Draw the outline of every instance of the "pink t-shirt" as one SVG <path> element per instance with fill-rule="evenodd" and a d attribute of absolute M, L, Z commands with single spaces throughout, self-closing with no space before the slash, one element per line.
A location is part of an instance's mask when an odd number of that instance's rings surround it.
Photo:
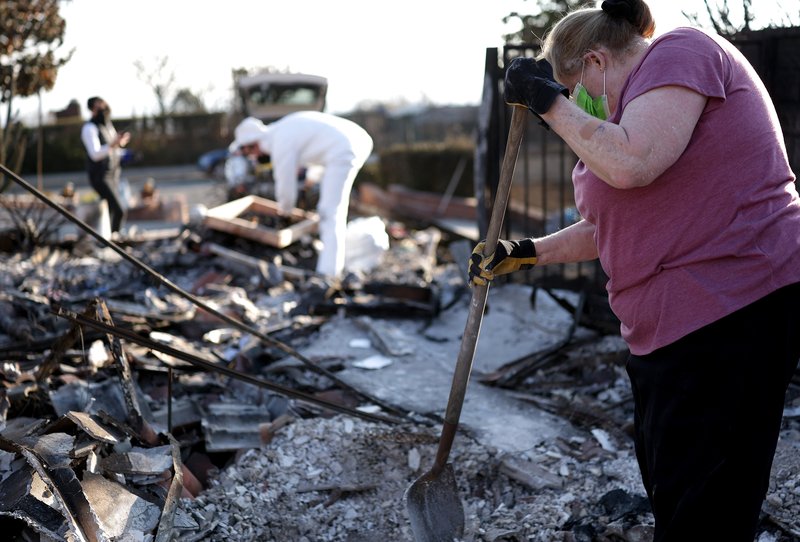
<path fill-rule="evenodd" d="M 576 203 L 581 215 L 595 226 L 600 262 L 610 279 L 607 285 L 611 307 L 621 321 L 621 332 L 633 354 L 645 355 L 733 312 L 783 286 L 800 281 L 800 205 L 777 116 L 765 88 L 751 66 L 735 48 L 726 41 L 696 29 L 679 28 L 656 39 L 623 86 L 619 107 L 609 121 L 617 124 L 628 102 L 655 88 L 670 85 L 685 86 L 709 98 L 684 154 L 658 178 L 646 187 L 623 190 L 610 187 L 579 162 L 573 173 Z"/>

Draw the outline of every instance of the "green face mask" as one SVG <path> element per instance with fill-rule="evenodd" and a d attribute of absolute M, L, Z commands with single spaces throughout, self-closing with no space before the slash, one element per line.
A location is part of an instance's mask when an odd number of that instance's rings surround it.
<path fill-rule="evenodd" d="M 602 95 L 595 98 L 591 97 L 585 87 L 579 81 L 576 85 L 572 95 L 575 102 L 580 108 L 589 114 L 601 120 L 605 120 L 610 116 L 607 95 L 605 92 L 605 72 L 603 72 L 604 78 L 604 91 Z M 581 81 L 583 76 L 582 72 Z"/>

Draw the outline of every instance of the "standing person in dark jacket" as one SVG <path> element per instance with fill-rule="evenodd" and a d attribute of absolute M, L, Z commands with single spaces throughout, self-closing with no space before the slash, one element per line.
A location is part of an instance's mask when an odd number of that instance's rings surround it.
<path fill-rule="evenodd" d="M 127 132 L 118 133 L 111 122 L 110 109 L 106 101 L 99 97 L 90 97 L 87 102 L 87 106 L 92 116 L 82 127 L 81 138 L 86 151 L 86 162 L 89 181 L 94 190 L 107 202 L 111 220 L 111 232 L 119 232 L 125 219 L 125 209 L 120 199 L 119 190 L 122 150 L 127 144 L 131 135 Z"/>

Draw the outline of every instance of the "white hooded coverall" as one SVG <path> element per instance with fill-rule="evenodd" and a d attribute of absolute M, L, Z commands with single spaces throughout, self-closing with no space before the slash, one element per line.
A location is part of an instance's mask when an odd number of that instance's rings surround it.
<path fill-rule="evenodd" d="M 300 168 L 315 165 L 324 167 L 324 171 L 320 183 L 320 196 L 317 208 L 319 216 L 319 236 L 323 247 L 319 254 L 316 269 L 317 273 L 327 276 L 338 276 L 344 268 L 345 256 L 345 241 L 350 192 L 356 176 L 372 151 L 373 141 L 367 132 L 354 122 L 333 115 L 320 112 L 309 111 L 293 113 L 265 126 L 263 133 L 258 140 L 260 149 L 271 156 L 277 203 L 282 212 L 288 213 L 296 206 L 298 194 L 298 172 Z"/>

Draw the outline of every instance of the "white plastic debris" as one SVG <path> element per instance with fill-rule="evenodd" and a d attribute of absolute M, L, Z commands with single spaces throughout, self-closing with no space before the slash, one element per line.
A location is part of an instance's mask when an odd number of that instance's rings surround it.
<path fill-rule="evenodd" d="M 89 362 L 94 368 L 99 368 L 105 365 L 110 359 L 104 343 L 100 340 L 95 340 L 92 344 L 89 351 Z"/>
<path fill-rule="evenodd" d="M 389 238 L 383 220 L 377 216 L 362 217 L 351 220 L 347 226 L 345 248 L 345 270 L 350 272 L 369 271 L 375 268 L 380 262 L 383 255 L 389 248 Z"/>
<path fill-rule="evenodd" d="M 348 346 L 352 348 L 356 348 L 363 349 L 371 348 L 372 344 L 370 340 L 366 338 L 354 338 L 349 341 Z"/>
<path fill-rule="evenodd" d="M 592 434 L 604 450 L 612 452 L 616 452 L 617 450 L 616 446 L 613 443 L 608 433 L 601 429 L 596 428 L 591 430 Z"/>
<path fill-rule="evenodd" d="M 239 331 L 231 328 L 220 328 L 216 329 L 213 329 L 207 332 L 203 336 L 204 340 L 213 344 L 221 344 L 231 340 L 240 336 L 241 334 Z"/>
<path fill-rule="evenodd" d="M 374 355 L 367 358 L 353 362 L 353 366 L 359 368 L 371 370 L 376 370 L 381 369 L 393 363 L 391 359 L 381 355 Z"/>
<path fill-rule="evenodd" d="M 421 454 L 417 448 L 411 448 L 408 452 L 408 466 L 414 471 L 419 470 L 421 463 Z"/>

